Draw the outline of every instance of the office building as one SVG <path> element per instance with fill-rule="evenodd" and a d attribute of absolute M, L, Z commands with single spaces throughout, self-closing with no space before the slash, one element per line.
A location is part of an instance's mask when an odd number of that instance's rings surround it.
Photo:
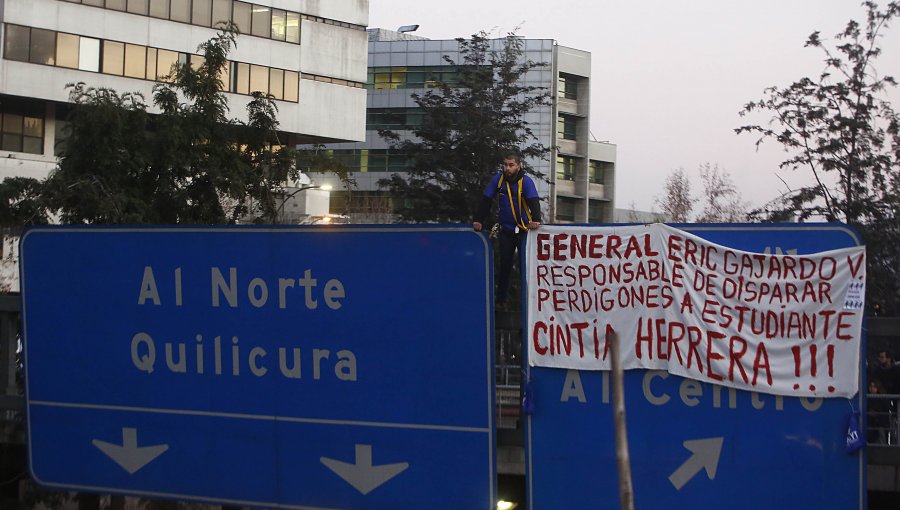
<path fill-rule="evenodd" d="M 232 0 L 0 0 L 0 38 L 4 44 L 0 67 L 0 141 L 0 177 L 19 176 L 42 178 L 56 165 L 54 150 L 60 137 L 68 95 L 66 84 L 81 82 L 94 87 L 107 87 L 119 92 L 141 92 L 150 104 L 154 84 L 165 77 L 175 62 L 196 62 L 198 45 L 215 36 L 218 21 L 232 20 L 241 31 L 224 82 L 231 117 L 243 118 L 252 91 L 260 90 L 276 97 L 280 127 L 289 143 L 313 143 L 364 140 L 364 128 L 368 0 L 255 0 L 251 2 Z"/>
<path fill-rule="evenodd" d="M 591 55 L 587 52 L 562 46 L 549 39 L 525 39 L 524 43 L 525 59 L 546 64 L 530 70 L 523 78 L 526 85 L 537 86 L 552 93 L 552 104 L 537 109 L 524 116 L 541 144 L 551 148 L 548 159 L 528 161 L 531 167 L 546 176 L 548 180 L 537 182 L 544 210 L 544 217 L 555 223 L 609 223 L 614 222 L 616 149 L 614 144 L 594 140 L 590 132 L 591 78 Z M 354 221 L 380 221 L 387 206 L 387 194 L 378 191 L 378 180 L 406 169 L 406 156 L 388 149 L 388 145 L 378 134 L 377 129 L 406 130 L 422 120 L 422 113 L 410 95 L 427 91 L 431 80 L 453 81 L 455 69 L 444 60 L 445 55 L 455 62 L 462 61 L 457 40 L 430 40 L 411 34 L 375 28 L 369 30 L 366 141 L 362 143 L 329 144 L 327 148 L 352 171 L 356 183 Z M 330 183 L 338 190 L 341 184 L 335 177 L 325 174 L 316 180 Z M 333 193 L 332 212 L 343 212 L 339 193 Z M 494 40 L 493 50 L 502 48 L 502 40 Z"/>

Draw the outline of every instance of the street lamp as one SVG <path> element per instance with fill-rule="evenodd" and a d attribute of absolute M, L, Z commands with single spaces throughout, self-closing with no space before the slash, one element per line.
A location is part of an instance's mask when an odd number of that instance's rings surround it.
<path fill-rule="evenodd" d="M 284 210 L 286 203 L 293 197 L 301 192 L 316 189 L 320 189 L 327 192 L 333 188 L 329 185 L 304 185 L 288 194 L 283 196 L 281 201 L 273 216 L 278 219 L 277 223 L 281 224 L 285 224 Z M 304 213 L 306 213 L 306 207 L 304 203 Z M 326 204 L 326 212 L 328 206 Z"/>

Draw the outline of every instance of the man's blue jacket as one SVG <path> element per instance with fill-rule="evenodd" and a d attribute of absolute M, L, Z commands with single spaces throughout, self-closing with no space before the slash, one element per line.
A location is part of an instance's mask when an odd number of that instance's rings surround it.
<path fill-rule="evenodd" d="M 501 227 L 506 230 L 515 231 L 517 225 L 521 231 L 527 230 L 527 225 L 530 221 L 541 222 L 541 213 L 538 193 L 534 181 L 521 170 L 514 176 L 508 179 L 502 171 L 494 175 L 484 190 L 483 197 L 475 216 L 474 221 L 482 223 L 489 213 L 494 198 L 499 196 L 499 218 Z"/>

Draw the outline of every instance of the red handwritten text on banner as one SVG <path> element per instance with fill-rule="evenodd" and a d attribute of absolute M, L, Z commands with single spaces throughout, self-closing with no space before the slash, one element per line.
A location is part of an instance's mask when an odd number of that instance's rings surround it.
<path fill-rule="evenodd" d="M 848 397 L 857 393 L 860 337 L 865 289 L 865 251 L 863 246 L 807 255 L 775 255 L 745 252 L 714 244 L 684 231 L 661 224 L 620 227 L 573 227 L 547 226 L 529 233 L 527 257 L 529 361 L 535 366 L 598 370 L 610 369 L 609 350 L 604 338 L 609 327 L 620 333 L 624 367 L 666 370 L 677 375 L 760 392 L 797 396 Z"/>

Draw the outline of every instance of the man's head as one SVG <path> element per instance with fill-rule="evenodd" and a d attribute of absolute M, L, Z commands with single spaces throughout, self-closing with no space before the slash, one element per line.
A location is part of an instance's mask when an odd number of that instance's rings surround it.
<path fill-rule="evenodd" d="M 878 354 L 878 361 L 880 366 L 887 368 L 893 366 L 893 358 L 890 352 L 886 351 L 880 351 Z"/>
<path fill-rule="evenodd" d="M 511 178 L 517 174 L 521 169 L 521 159 L 520 155 L 514 152 L 510 152 L 504 156 L 503 166 L 503 170 L 504 174 L 507 178 Z"/>

